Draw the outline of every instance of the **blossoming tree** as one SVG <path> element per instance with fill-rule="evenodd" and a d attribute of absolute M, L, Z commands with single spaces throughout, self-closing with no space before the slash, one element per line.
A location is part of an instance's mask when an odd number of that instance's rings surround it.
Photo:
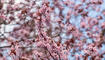
<path fill-rule="evenodd" d="M 104 54 L 105 56 L 104 44 L 105 46 L 105 35 L 104 37 L 105 29 L 105 22 L 104 18 L 105 14 L 105 7 L 101 7 L 105 4 L 105 1 L 103 0 L 77 0 L 79 1 L 75 0 L 21 0 L 20 2 L 16 2 L 20 0 L 1 0 L 0 3 L 0 47 L 0 60 L 86 60 L 90 59 L 91 60 L 98 60 L 105 59 Z M 15 26 L 12 31 L 8 31 L 8 25 L 13 25 Z M 4 26 L 4 28 L 2 31 L 2 27 Z"/>

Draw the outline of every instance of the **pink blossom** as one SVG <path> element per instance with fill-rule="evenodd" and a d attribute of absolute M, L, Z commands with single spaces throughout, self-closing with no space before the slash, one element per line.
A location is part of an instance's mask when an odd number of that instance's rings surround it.
<path fill-rule="evenodd" d="M 101 26 L 104 30 L 105 26 L 105 22 L 104 21 L 101 25 Z"/>

